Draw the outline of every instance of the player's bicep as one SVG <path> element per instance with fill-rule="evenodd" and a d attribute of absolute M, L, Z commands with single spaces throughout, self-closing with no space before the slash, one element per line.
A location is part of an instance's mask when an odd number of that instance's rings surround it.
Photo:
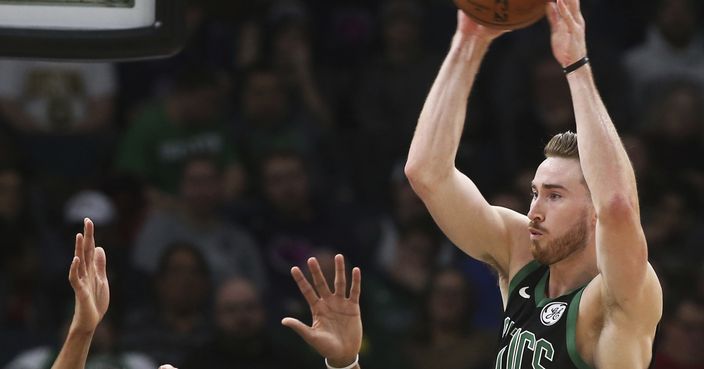
<path fill-rule="evenodd" d="M 448 178 L 435 184 L 433 189 L 422 194 L 421 197 L 436 222 L 450 240 L 466 253 L 476 259 L 493 264 L 503 272 L 508 272 L 511 246 L 514 241 L 512 231 L 513 227 L 525 217 L 511 210 L 491 206 L 486 200 L 471 180 L 456 169 Z"/>
<path fill-rule="evenodd" d="M 597 265 L 603 279 L 603 289 L 604 301 L 609 305 L 617 306 L 623 309 L 628 309 L 632 306 L 637 306 L 643 297 L 647 272 L 649 267 L 647 260 L 647 246 L 644 234 L 637 216 L 629 214 L 622 214 L 619 218 L 614 215 L 607 217 L 600 218 L 597 223 L 596 231 Z"/>

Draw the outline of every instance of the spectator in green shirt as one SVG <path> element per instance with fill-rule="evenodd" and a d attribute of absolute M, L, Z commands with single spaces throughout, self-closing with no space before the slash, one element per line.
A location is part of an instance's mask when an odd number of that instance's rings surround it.
<path fill-rule="evenodd" d="M 244 173 L 238 162 L 224 122 L 223 105 L 225 94 L 223 85 L 215 73 L 202 69 L 192 69 L 184 72 L 176 80 L 173 91 L 164 100 L 145 107 L 131 124 L 122 140 L 117 157 L 116 165 L 119 170 L 136 175 L 147 183 L 149 199 L 158 207 L 168 207 L 177 191 L 181 171 L 185 160 L 193 155 L 206 154 L 215 157 L 225 169 L 226 195 L 230 198 L 235 198 L 241 192 L 244 182 Z"/>

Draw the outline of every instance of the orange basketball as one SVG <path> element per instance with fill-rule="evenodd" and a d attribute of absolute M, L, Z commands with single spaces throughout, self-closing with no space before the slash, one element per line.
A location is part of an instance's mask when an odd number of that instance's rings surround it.
<path fill-rule="evenodd" d="M 488 27 L 507 30 L 512 30 L 526 27 L 540 20 L 545 14 L 545 8 L 548 0 L 453 0 L 457 7 L 461 9 L 469 16 L 478 23 Z"/>

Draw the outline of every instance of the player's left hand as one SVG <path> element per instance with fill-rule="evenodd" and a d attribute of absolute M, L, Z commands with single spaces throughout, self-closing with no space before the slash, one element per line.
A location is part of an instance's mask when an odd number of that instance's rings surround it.
<path fill-rule="evenodd" d="M 75 248 L 75 253 L 69 272 L 69 280 L 75 294 L 75 307 L 74 316 L 71 326 L 72 330 L 83 333 L 93 333 L 108 309 L 110 295 L 108 282 L 106 274 L 106 258 L 105 251 L 100 247 L 95 247 L 94 232 L 94 225 L 90 219 L 85 219 L 84 224 L 84 233 L 76 235 Z"/>
<path fill-rule="evenodd" d="M 579 0 L 557 0 L 547 2 L 547 14 L 551 29 L 551 41 L 553 53 L 557 61 L 564 67 L 571 65 L 587 55 L 585 36 L 585 22 L 581 13 Z"/>

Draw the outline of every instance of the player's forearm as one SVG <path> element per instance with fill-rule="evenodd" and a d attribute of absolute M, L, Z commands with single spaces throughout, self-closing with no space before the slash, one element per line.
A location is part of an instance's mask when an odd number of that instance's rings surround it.
<path fill-rule="evenodd" d="M 615 127 L 612 122 L 594 83 L 591 68 L 587 65 L 568 75 L 568 79 L 572 95 L 579 138 L 578 143 L 580 158 L 580 162 L 597 214 L 607 211 L 615 205 L 631 207 L 636 211 L 638 207 L 637 192 L 634 171 Z"/>
<path fill-rule="evenodd" d="M 70 329 L 65 342 L 59 354 L 52 367 L 52 369 L 84 369 L 93 336 L 93 332 L 78 331 L 72 328 Z"/>
<path fill-rule="evenodd" d="M 413 182 L 431 182 L 436 179 L 449 175 L 454 168 L 454 162 L 464 125 L 468 98 L 482 59 L 488 49 L 490 41 L 472 37 L 456 34 L 453 40 L 451 48 L 429 93 L 419 118 L 406 165 L 406 173 Z"/>

